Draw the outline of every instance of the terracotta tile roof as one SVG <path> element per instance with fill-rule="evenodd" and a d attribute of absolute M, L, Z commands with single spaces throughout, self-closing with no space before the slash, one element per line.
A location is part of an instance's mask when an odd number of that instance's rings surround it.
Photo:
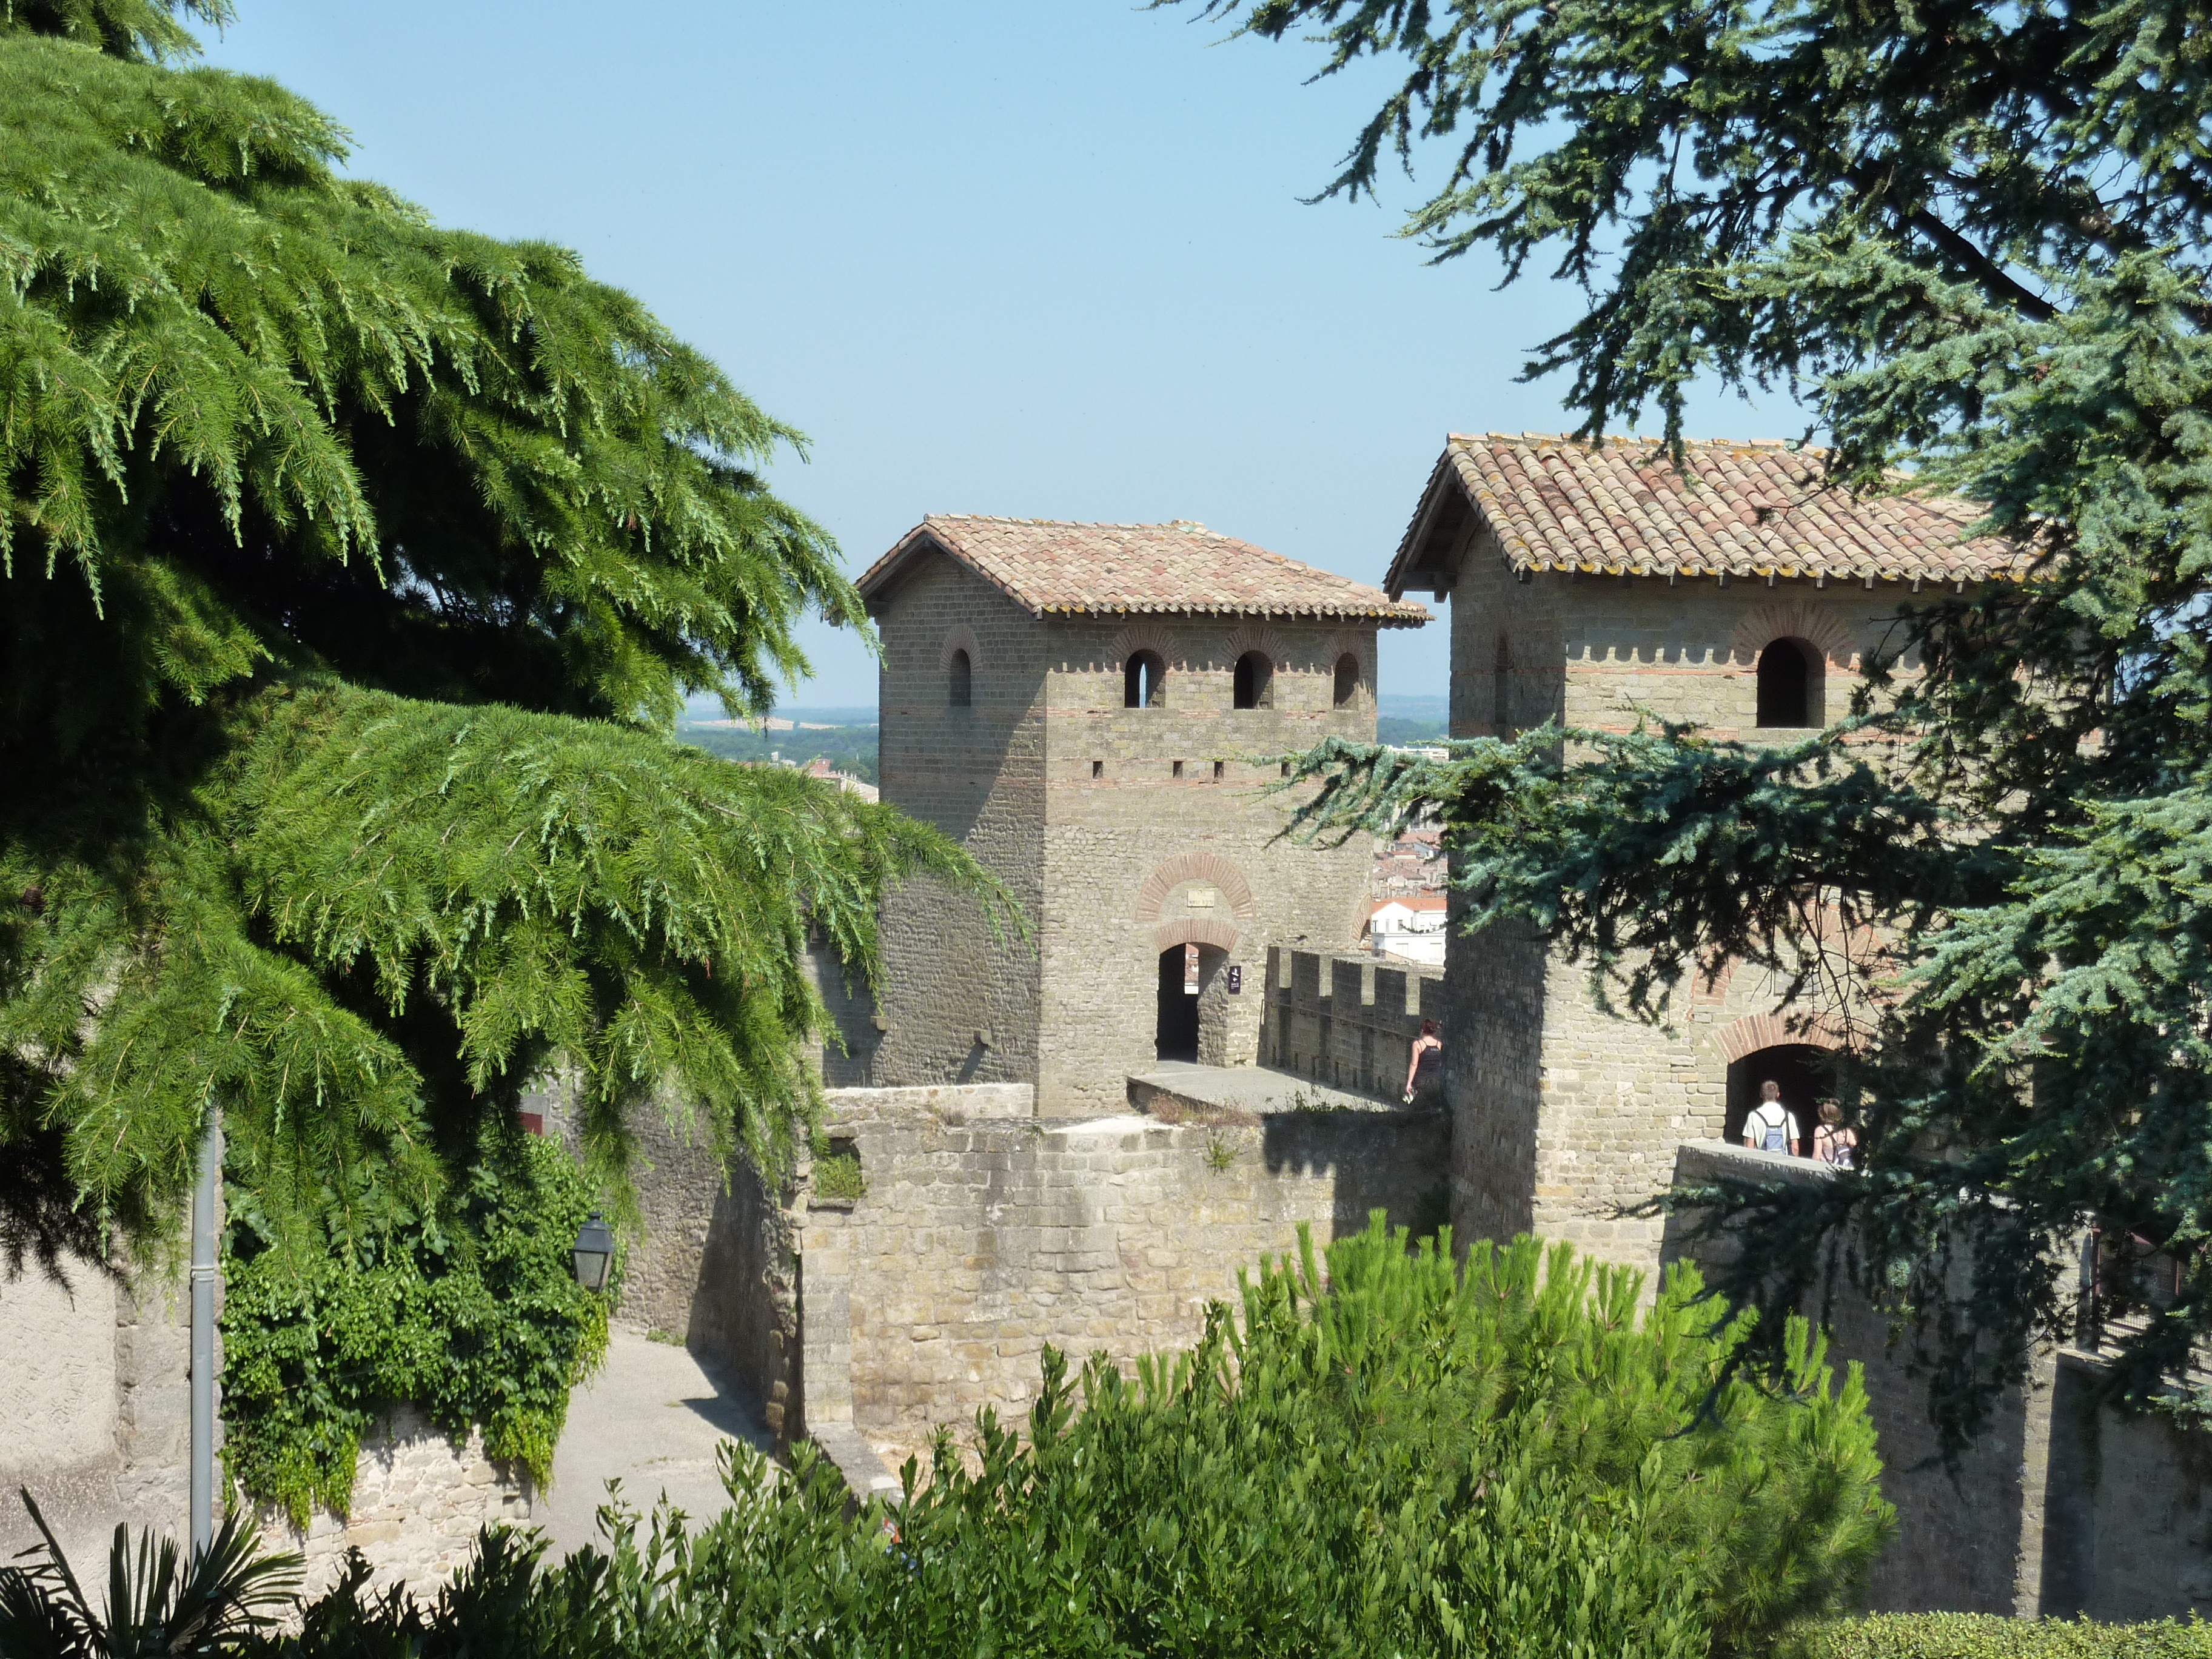
<path fill-rule="evenodd" d="M 1386 580 L 1393 594 L 1419 586 L 1423 535 L 1439 484 L 1450 482 L 1496 535 L 1516 570 L 1577 570 L 1619 574 L 1975 581 L 2024 577 L 2029 556 L 2002 538 L 1966 537 L 1984 509 L 1960 498 L 1909 494 L 1858 497 L 1820 483 L 1823 449 L 1785 449 L 1778 441 L 1698 441 L 1686 445 L 1686 477 L 1657 440 L 1609 440 L 1596 448 L 1563 436 L 1453 434 Z"/>
<path fill-rule="evenodd" d="M 968 515 L 929 515 L 860 578 L 859 590 L 870 602 L 889 587 L 899 568 L 931 545 L 942 548 L 1035 615 L 1160 612 L 1368 620 L 1382 626 L 1419 626 L 1429 618 L 1424 607 L 1185 521 L 1155 526 L 1074 523 Z"/>

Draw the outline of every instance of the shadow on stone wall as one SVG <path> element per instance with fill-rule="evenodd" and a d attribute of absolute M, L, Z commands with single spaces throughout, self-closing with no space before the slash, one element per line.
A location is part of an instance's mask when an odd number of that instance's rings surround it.
<path fill-rule="evenodd" d="M 804 1432 L 798 1303 L 800 1269 L 794 1229 L 776 1195 L 751 1166 L 741 1164 L 715 1197 L 683 1328 L 688 1347 L 714 1362 L 759 1403 L 762 1417 L 780 1443 Z"/>
<path fill-rule="evenodd" d="M 1270 1177 L 1333 1178 L 1330 1235 L 1316 1240 L 1319 1246 L 1364 1229 L 1372 1211 L 1385 1211 L 1392 1226 L 1406 1226 L 1417 1237 L 1429 1236 L 1449 1219 L 1449 1122 L 1440 1110 L 1413 1112 L 1298 1112 L 1268 1114 L 1261 1118 L 1260 1158 Z"/>
<path fill-rule="evenodd" d="M 1925 1410 L 1925 1382 L 1910 1375 L 1887 1318 L 1843 1282 L 1802 1310 L 1828 1329 L 1832 1364 L 1861 1364 L 1884 1463 L 1883 1492 L 1899 1510 L 1899 1533 L 1877 1562 L 1868 1586 L 1868 1605 L 1880 1611 L 1936 1610 L 2141 1620 L 2212 1611 L 2212 1434 L 2179 1428 L 2166 1419 L 2093 1409 L 2090 1397 L 2100 1365 L 2093 1355 L 2045 1349 L 2030 1357 L 2027 1382 L 2002 1396 L 1984 1433 L 1948 1468 Z M 1812 1182 L 1833 1178 L 1823 1164 L 1711 1140 L 1680 1146 L 1674 1177 L 1677 1188 L 1707 1186 L 1720 1179 Z M 1692 1239 L 1701 1218 L 1686 1211 L 1669 1218 L 1663 1260 L 1718 1261 L 1744 1243 L 1724 1234 Z"/>

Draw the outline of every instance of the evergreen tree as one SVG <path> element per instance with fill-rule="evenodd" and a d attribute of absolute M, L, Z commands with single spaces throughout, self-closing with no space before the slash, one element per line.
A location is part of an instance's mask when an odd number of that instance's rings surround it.
<path fill-rule="evenodd" d="M 1985 526 L 2034 555 L 2032 580 L 1923 606 L 1902 624 L 1849 723 L 1795 749 L 1753 750 L 1680 731 L 1532 732 L 1511 745 L 1477 743 L 1434 767 L 1339 749 L 1310 763 L 1333 780 L 1318 824 L 1390 823 L 1432 802 L 1451 823 L 1475 926 L 1532 921 L 1643 1017 L 1729 957 L 1796 972 L 1808 1005 L 1830 968 L 1892 993 L 1857 1054 L 1869 1166 L 1809 1216 L 1778 1193 L 1739 1192 L 1781 1255 L 1808 1264 L 1821 1227 L 1848 1209 L 1864 1228 L 1863 1283 L 1917 1311 L 1940 1420 L 1966 1432 L 2032 1334 L 2069 1338 L 2081 1230 L 2174 1254 L 2179 1284 L 2116 1349 L 2115 1385 L 2141 1399 L 2181 1376 L 2212 1320 L 2212 297 L 2205 288 L 2212 137 L 2204 8 L 2172 1 L 1662 0 L 1209 0 L 1203 10 L 1267 39 L 1319 35 L 1324 75 L 1385 58 L 1403 70 L 1328 193 L 1371 192 L 1386 158 L 1449 139 L 1449 171 L 1407 227 L 1441 258 L 1494 248 L 1511 281 L 1537 258 L 1583 289 L 1581 318 L 1538 349 L 1528 374 L 1565 369 L 1585 436 L 1656 408 L 1676 441 L 1692 379 L 1800 391 L 1833 447 L 1809 459 L 1838 489 L 1944 489 L 1989 503 Z M 1894 951 L 1843 963 L 1821 942 L 1893 929 Z"/>
<path fill-rule="evenodd" d="M 0 1210 L 10 1252 L 100 1251 L 112 1225 L 143 1233 L 182 1189 L 207 1115 L 220 1109 L 262 1232 L 331 1244 L 426 1214 L 532 1076 L 556 1060 L 574 1068 L 598 1172 L 619 1175 L 626 1111 L 661 1087 L 723 1147 L 775 1164 L 812 1099 L 803 1051 L 823 1012 L 799 960 L 811 933 L 865 973 L 885 885 L 923 870 L 992 897 L 979 868 L 935 832 L 793 775 L 724 763 L 669 738 L 683 696 L 714 691 L 732 711 L 766 709 L 777 679 L 805 672 L 793 628 L 805 610 L 866 627 L 827 536 L 765 487 L 763 465 L 800 441 L 626 294 L 590 280 L 567 250 L 445 229 L 385 189 L 340 175 L 345 135 L 319 111 L 270 82 L 198 66 L 179 13 L 220 25 L 224 0 L 13 0 L 0 10 Z"/>

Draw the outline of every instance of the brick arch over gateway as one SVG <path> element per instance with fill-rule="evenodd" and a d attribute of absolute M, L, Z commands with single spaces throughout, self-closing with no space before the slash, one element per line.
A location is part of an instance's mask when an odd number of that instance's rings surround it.
<path fill-rule="evenodd" d="M 1835 1051 L 1847 1047 L 1843 1036 L 1832 1029 L 1826 1016 L 1809 1022 L 1795 1022 L 1778 1013 L 1759 1013 L 1742 1018 L 1717 1030 L 1717 1046 L 1724 1060 L 1730 1064 L 1763 1049 L 1781 1045 L 1804 1045 Z"/>
<path fill-rule="evenodd" d="M 1235 915 L 1242 921 L 1256 916 L 1256 902 L 1247 881 L 1236 866 L 1217 855 L 1205 853 L 1189 853 L 1171 857 L 1155 866 L 1140 884 L 1135 901 L 1134 919 L 1143 922 L 1158 922 L 1163 904 L 1174 888 L 1185 882 L 1205 881 L 1218 888 Z"/>
<path fill-rule="evenodd" d="M 1234 951 L 1240 931 L 1230 923 L 1205 920 L 1178 920 L 1163 923 L 1154 930 L 1155 948 L 1163 952 L 1177 945 L 1193 943 L 1215 947 L 1225 952 Z"/>
<path fill-rule="evenodd" d="M 1774 638 L 1787 637 L 1803 640 L 1822 653 L 1826 660 L 1844 669 L 1854 665 L 1857 654 L 1851 630 L 1832 610 L 1817 602 L 1794 598 L 1765 603 L 1754 608 L 1739 622 L 1731 636 L 1732 651 L 1739 660 L 1755 662 L 1760 651 Z"/>

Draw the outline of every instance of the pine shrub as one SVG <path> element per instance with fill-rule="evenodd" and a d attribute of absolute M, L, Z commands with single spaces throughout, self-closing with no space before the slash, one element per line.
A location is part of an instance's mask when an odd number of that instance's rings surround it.
<path fill-rule="evenodd" d="M 1885 1615 L 1820 1625 L 1793 1632 L 1778 1650 L 1782 1659 L 2212 1659 L 2212 1626 L 2198 1620 L 2123 1625 L 2062 1620 L 2019 1620 L 1988 1614 L 1938 1613 Z"/>
<path fill-rule="evenodd" d="M 927 1473 L 909 1461 L 900 1504 L 853 1506 L 837 1474 L 802 1446 L 781 1478 L 749 1448 L 726 1451 L 729 1509 L 689 1537 L 674 1513 L 607 1512 L 607 1543 L 538 1572 L 528 1546 L 500 1534 L 434 1607 L 362 1600 L 358 1579 L 307 1612 L 296 1659 L 362 1652 L 684 1655 L 720 1653 L 1156 1656 L 1476 1654 L 1504 1659 L 1698 1659 L 1712 1652 L 1765 1651 L 1785 1624 L 1830 1612 L 1888 1530 L 1866 1403 L 1855 1372 L 1835 1389 L 1819 1340 L 1801 1326 L 1789 1334 L 1787 1373 L 1764 1384 L 1738 1372 L 1750 1316 L 1732 1316 L 1683 1268 L 1644 1307 L 1641 1276 L 1527 1239 L 1451 1264 L 1448 1239 L 1413 1249 L 1380 1218 L 1329 1251 L 1325 1280 L 1309 1241 L 1295 1260 L 1265 1264 L 1244 1290 L 1241 1317 L 1218 1307 L 1193 1352 L 1122 1370 L 1100 1355 L 1076 1374 L 1052 1351 L 1023 1434 L 982 1413 L 965 1455 L 940 1436 Z"/>

